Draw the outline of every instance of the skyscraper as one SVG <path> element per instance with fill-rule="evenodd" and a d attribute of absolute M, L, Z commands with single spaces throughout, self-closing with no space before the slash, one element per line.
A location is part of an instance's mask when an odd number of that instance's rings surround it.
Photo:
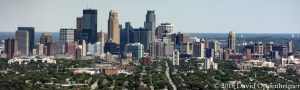
<path fill-rule="evenodd" d="M 236 50 L 236 34 L 232 31 L 230 31 L 228 37 L 228 49 L 235 50 Z"/>
<path fill-rule="evenodd" d="M 30 50 L 30 45 L 29 38 L 30 40 L 29 33 L 28 31 L 18 30 L 17 32 L 16 30 L 16 35 L 15 36 L 18 42 L 17 41 L 18 45 L 18 50 L 20 51 L 18 51 L 20 55 L 27 56 L 28 56 L 30 52 L 29 48 Z"/>
<path fill-rule="evenodd" d="M 18 27 L 18 31 L 27 31 L 29 36 L 29 42 L 28 40 L 29 44 L 29 54 L 33 53 L 32 52 L 33 47 L 34 49 L 35 37 L 35 31 L 34 27 Z"/>
<path fill-rule="evenodd" d="M 40 44 L 46 45 L 50 42 L 52 41 L 52 37 L 51 33 L 42 33 L 40 37 Z"/>
<path fill-rule="evenodd" d="M 117 44 L 118 46 L 120 43 L 120 33 L 119 29 L 120 31 L 119 26 L 118 15 L 116 11 L 112 10 L 111 10 L 109 14 L 108 25 L 108 39 L 109 39 L 113 40 L 111 41 Z"/>
<path fill-rule="evenodd" d="M 172 33 L 173 32 L 173 28 L 174 26 L 170 23 L 162 23 L 162 24 L 158 26 L 155 32 L 155 34 L 158 39 L 162 39 L 163 37 L 163 33 Z"/>
<path fill-rule="evenodd" d="M 125 45 L 128 43 L 133 43 L 134 31 L 133 27 L 130 25 L 130 22 L 125 22 L 125 28 L 120 31 L 120 50 L 123 51 L 125 50 Z"/>
<path fill-rule="evenodd" d="M 193 57 L 204 58 L 205 56 L 205 46 L 203 42 L 193 42 Z"/>
<path fill-rule="evenodd" d="M 17 54 L 18 48 L 17 44 L 18 46 L 17 41 L 15 38 L 7 38 L 9 39 L 5 39 L 5 46 L 4 51 L 6 55 L 6 57 L 10 59 L 15 57 Z"/>
<path fill-rule="evenodd" d="M 83 24 L 82 17 L 77 17 L 76 20 L 76 26 L 75 37 L 75 41 L 82 40 L 82 28 Z"/>
<path fill-rule="evenodd" d="M 85 9 L 84 11 L 83 9 L 82 25 L 82 39 L 86 41 L 88 43 L 92 43 L 92 44 L 96 43 L 98 39 L 97 36 L 97 10 L 93 9 Z"/>
<path fill-rule="evenodd" d="M 290 40 L 286 42 L 287 50 L 288 54 L 289 53 L 293 52 L 293 47 L 292 40 Z"/>
<path fill-rule="evenodd" d="M 74 37 L 75 29 L 61 29 L 59 34 L 60 36 L 60 53 L 65 53 L 65 47 L 66 43 L 71 42 L 75 41 L 74 40 Z"/>
<path fill-rule="evenodd" d="M 145 29 L 149 31 L 150 33 L 147 34 L 147 37 L 149 38 L 145 39 L 147 43 L 147 45 L 144 45 L 147 50 L 149 50 L 149 46 L 150 42 L 152 42 L 156 37 L 155 36 L 156 22 L 156 16 L 153 10 L 149 10 L 148 12 L 147 10 L 146 18 L 146 22 L 145 20 L 144 25 Z"/>
<path fill-rule="evenodd" d="M 178 50 L 174 50 L 176 51 L 173 51 L 173 56 L 172 60 L 173 58 L 172 62 L 173 60 L 173 65 L 179 65 L 179 58 L 180 60 L 179 55 L 180 55 Z"/>

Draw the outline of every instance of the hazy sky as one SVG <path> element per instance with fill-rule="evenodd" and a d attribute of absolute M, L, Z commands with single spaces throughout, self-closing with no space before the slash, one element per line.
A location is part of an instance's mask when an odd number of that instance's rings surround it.
<path fill-rule="evenodd" d="M 300 0 L 0 0 L 0 32 L 14 32 L 18 26 L 34 26 L 38 32 L 58 32 L 60 28 L 76 28 L 76 17 L 82 16 L 82 10 L 86 8 L 94 8 L 98 10 L 98 31 L 102 30 L 106 32 L 107 30 L 107 23 L 109 10 L 117 10 L 119 14 L 119 21 L 124 27 L 124 22 L 131 22 L 134 27 L 143 27 L 143 23 L 145 20 L 145 15 L 147 10 L 155 10 L 157 22 L 157 24 L 169 22 L 174 24 L 174 31 L 206 33 L 226 33 L 230 31 L 234 31 L 240 33 L 300 33 Z"/>

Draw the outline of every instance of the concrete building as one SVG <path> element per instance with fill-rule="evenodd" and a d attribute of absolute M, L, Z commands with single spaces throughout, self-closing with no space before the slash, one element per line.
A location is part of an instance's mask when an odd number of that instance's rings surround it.
<path fill-rule="evenodd" d="M 144 51 L 144 46 L 140 43 L 128 43 L 125 47 L 125 51 L 126 53 L 131 52 L 133 57 L 139 59 L 143 57 Z"/>
<path fill-rule="evenodd" d="M 43 45 L 45 44 L 37 44 L 36 47 L 36 55 L 41 56 L 45 55 L 45 53 L 44 49 L 48 49 L 44 47 L 47 47 Z"/>
<path fill-rule="evenodd" d="M 18 44 L 17 39 L 13 38 L 9 38 L 4 40 L 5 42 L 4 47 L 4 51 L 6 55 L 6 58 L 10 59 L 16 57 L 17 55 L 18 48 Z"/>
<path fill-rule="evenodd" d="M 228 49 L 235 50 L 236 50 L 236 33 L 232 31 L 230 31 L 228 35 L 228 44 L 227 42 L 228 46 Z"/>
<path fill-rule="evenodd" d="M 73 42 L 74 41 L 74 37 L 75 29 L 63 29 L 65 28 L 61 29 L 59 34 L 60 40 L 60 53 L 64 54 L 65 52 L 65 44 L 69 42 Z"/>
<path fill-rule="evenodd" d="M 156 30 L 155 34 L 157 38 L 158 39 L 162 39 L 164 37 L 163 34 L 164 33 L 172 33 L 173 31 L 174 26 L 170 23 L 160 23 L 162 24 L 158 26 Z"/>
<path fill-rule="evenodd" d="M 204 67 L 206 70 L 211 69 L 217 70 L 218 68 L 218 64 L 216 63 L 214 63 L 213 58 L 206 58 L 205 60 Z"/>
<path fill-rule="evenodd" d="M 18 50 L 19 55 L 24 56 L 29 56 L 30 50 L 30 45 L 29 38 L 30 40 L 29 33 L 28 31 L 18 30 L 17 32 L 16 30 L 16 35 L 15 36 L 17 40 L 18 46 L 18 48 L 19 52 Z"/>
<path fill-rule="evenodd" d="M 113 40 L 111 41 L 117 44 L 118 46 L 120 43 L 120 33 L 119 29 L 120 31 L 119 27 L 118 14 L 115 10 L 111 10 L 109 13 L 108 26 L 108 39 L 109 39 Z"/>
<path fill-rule="evenodd" d="M 262 42 L 256 42 L 254 45 L 254 53 L 257 54 L 259 59 L 262 58 L 263 58 L 264 52 L 264 47 Z"/>
<path fill-rule="evenodd" d="M 102 42 L 98 42 L 94 44 L 89 44 L 87 45 L 88 49 L 87 51 L 87 55 L 95 56 L 99 56 L 104 53 L 104 46 Z"/>
<path fill-rule="evenodd" d="M 65 45 L 65 52 L 66 56 L 70 57 L 74 57 L 76 52 L 77 42 L 73 41 L 71 42 L 67 42 Z"/>
<path fill-rule="evenodd" d="M 182 50 L 180 50 L 181 54 L 183 54 L 192 55 L 193 53 L 193 43 L 189 42 L 183 42 L 180 49 Z"/>
<path fill-rule="evenodd" d="M 180 54 L 178 50 L 175 50 L 173 53 L 173 59 L 172 57 L 173 65 L 179 65 L 179 61 L 180 57 L 179 56 Z"/>

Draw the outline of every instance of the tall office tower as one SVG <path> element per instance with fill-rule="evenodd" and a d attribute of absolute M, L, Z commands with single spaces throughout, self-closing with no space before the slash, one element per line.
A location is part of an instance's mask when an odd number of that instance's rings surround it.
<path fill-rule="evenodd" d="M 77 48 L 76 46 L 75 54 L 76 52 L 75 56 L 75 59 L 82 59 L 82 48 L 80 44 Z"/>
<path fill-rule="evenodd" d="M 181 50 L 181 54 L 192 55 L 193 53 L 193 43 L 189 42 L 183 42 L 181 45 L 180 52 Z"/>
<path fill-rule="evenodd" d="M 228 44 L 227 42 L 228 46 L 228 49 L 235 50 L 236 50 L 236 36 L 235 32 L 231 31 L 230 30 L 228 37 Z"/>
<path fill-rule="evenodd" d="M 33 53 L 32 52 L 33 47 L 34 49 L 35 37 L 35 31 L 34 27 L 18 27 L 18 31 L 27 31 L 29 36 L 29 54 Z"/>
<path fill-rule="evenodd" d="M 125 49 L 125 45 L 129 43 L 135 43 L 133 41 L 134 33 L 133 35 L 134 31 L 134 30 L 130 24 L 130 22 L 125 22 L 125 28 L 120 31 L 120 49 L 122 53 Z"/>
<path fill-rule="evenodd" d="M 272 47 L 273 49 L 273 42 L 268 42 L 270 43 L 267 43 L 264 49 L 264 54 L 271 54 L 272 50 L 273 51 Z"/>
<path fill-rule="evenodd" d="M 172 58 L 173 53 L 174 49 L 174 44 L 172 41 L 171 43 L 171 39 L 167 37 L 165 37 L 162 39 L 163 47 L 163 56 L 168 58 Z"/>
<path fill-rule="evenodd" d="M 83 9 L 82 25 L 82 39 L 86 41 L 86 43 L 92 43 L 92 44 L 96 43 L 98 39 L 97 36 L 97 10 L 93 9 L 85 9 L 84 11 Z"/>
<path fill-rule="evenodd" d="M 151 42 L 150 45 L 150 56 L 153 58 L 160 58 L 165 55 L 163 55 L 164 53 L 163 54 L 164 46 L 163 48 L 164 44 L 165 43 L 163 43 L 159 40 L 155 40 Z"/>
<path fill-rule="evenodd" d="M 263 58 L 264 53 L 263 50 L 264 49 L 263 44 L 262 42 L 258 42 L 254 44 L 254 53 L 258 55 L 260 57 L 258 58 Z"/>
<path fill-rule="evenodd" d="M 42 44 L 47 46 L 48 43 L 52 41 L 52 37 L 51 33 L 42 33 L 40 37 L 40 44 Z"/>
<path fill-rule="evenodd" d="M 162 24 L 158 26 L 155 32 L 155 37 L 156 35 L 157 39 L 162 39 L 163 38 L 163 34 L 166 33 L 172 33 L 173 31 L 174 26 L 170 23 L 160 23 Z"/>
<path fill-rule="evenodd" d="M 77 17 L 76 20 L 76 24 L 75 37 L 75 41 L 82 40 L 82 30 L 83 22 L 82 17 Z"/>
<path fill-rule="evenodd" d="M 29 38 L 30 40 L 29 33 L 28 31 L 17 30 L 19 31 L 16 31 L 16 35 L 15 36 L 18 42 L 18 46 L 19 54 L 24 56 L 28 56 L 30 52 L 29 48 L 30 50 L 30 45 Z"/>
<path fill-rule="evenodd" d="M 200 42 L 193 42 L 193 57 L 203 58 L 202 59 L 205 57 L 205 47 L 204 43 Z"/>
<path fill-rule="evenodd" d="M 132 56 L 137 59 L 139 59 L 143 57 L 144 51 L 144 46 L 142 44 L 138 43 L 130 43 L 126 44 L 125 48 L 125 52 L 127 53 L 131 52 L 129 53 L 132 53 Z"/>
<path fill-rule="evenodd" d="M 147 45 L 144 45 L 147 50 L 149 50 L 149 46 L 150 42 L 151 42 L 155 39 L 156 39 L 155 35 L 156 23 L 156 16 L 153 10 L 148 10 L 150 11 L 147 11 L 146 17 L 146 21 L 144 22 L 144 26 L 146 30 L 150 32 L 151 33 L 147 33 L 147 39 L 145 39 L 147 43 Z"/>
<path fill-rule="evenodd" d="M 18 43 L 16 39 L 14 38 L 9 38 L 4 40 L 5 42 L 5 46 L 4 51 L 6 55 L 6 57 L 10 59 L 15 57 L 17 55 L 18 47 Z"/>
<path fill-rule="evenodd" d="M 120 31 L 119 26 L 118 15 L 116 11 L 112 10 L 111 10 L 109 14 L 108 25 L 108 39 L 110 39 L 118 45 L 120 44 L 120 33 L 119 29 Z"/>
<path fill-rule="evenodd" d="M 290 40 L 286 42 L 287 50 L 288 54 L 289 53 L 293 52 L 293 47 L 292 40 Z"/>
<path fill-rule="evenodd" d="M 73 42 L 74 41 L 74 37 L 75 29 L 61 29 L 59 34 L 60 36 L 60 53 L 64 54 L 65 52 L 65 47 L 66 45 L 65 44 L 69 42 Z"/>
<path fill-rule="evenodd" d="M 173 60 L 173 65 L 179 65 L 179 58 L 180 60 L 179 55 L 180 55 L 178 50 L 174 50 L 176 51 L 173 51 L 173 56 L 172 60 L 173 58 L 172 62 Z"/>

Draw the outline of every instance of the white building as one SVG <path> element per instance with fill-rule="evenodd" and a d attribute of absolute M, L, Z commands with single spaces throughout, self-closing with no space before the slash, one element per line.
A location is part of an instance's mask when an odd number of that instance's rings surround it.
<path fill-rule="evenodd" d="M 206 70 L 209 69 L 213 69 L 217 70 L 218 68 L 218 64 L 216 63 L 214 63 L 213 58 L 206 58 L 205 60 L 204 67 Z"/>
<path fill-rule="evenodd" d="M 35 61 L 35 62 L 39 61 L 43 63 L 45 63 L 56 64 L 56 60 L 53 59 L 53 57 L 47 57 L 41 58 L 29 57 L 27 58 L 14 58 L 9 60 L 8 63 L 9 64 L 15 63 L 22 64 L 26 64 L 30 62 L 31 61 Z"/>
<path fill-rule="evenodd" d="M 103 49 L 103 44 L 104 43 L 98 42 L 94 44 L 88 44 L 88 46 L 87 55 L 98 56 L 99 56 L 104 53 L 103 52 L 104 47 Z"/>

